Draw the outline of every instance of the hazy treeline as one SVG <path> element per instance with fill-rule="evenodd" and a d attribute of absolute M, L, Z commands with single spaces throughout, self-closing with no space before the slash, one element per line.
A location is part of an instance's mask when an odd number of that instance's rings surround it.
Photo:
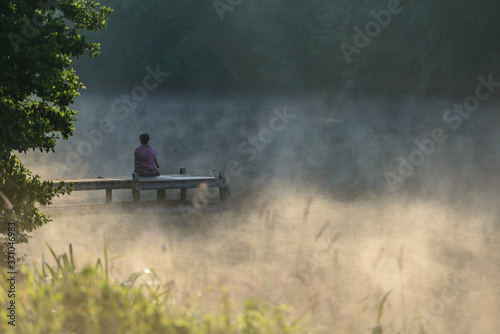
<path fill-rule="evenodd" d="M 474 1 L 464 0 L 452 2 L 425 0 L 361 0 L 342 1 L 320 0 L 219 1 L 193 0 L 180 2 L 167 0 L 105 0 L 101 2 L 115 9 L 107 30 L 91 37 L 101 43 L 102 55 L 96 60 L 82 59 L 74 63 L 81 78 L 91 89 L 118 88 L 141 81 L 145 65 L 160 64 L 162 69 L 169 72 L 168 85 L 163 85 L 162 89 L 197 89 L 217 91 L 234 90 L 255 93 L 272 90 L 301 91 L 324 89 L 334 92 L 348 87 L 365 92 L 414 92 L 430 94 L 462 95 L 469 92 L 477 75 L 493 73 L 500 66 L 499 47 L 497 41 L 499 2 L 491 0 Z"/>

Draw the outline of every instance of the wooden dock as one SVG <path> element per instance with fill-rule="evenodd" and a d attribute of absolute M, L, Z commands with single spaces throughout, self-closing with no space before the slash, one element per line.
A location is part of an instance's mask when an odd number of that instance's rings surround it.
<path fill-rule="evenodd" d="M 171 189 L 176 189 L 180 190 L 180 196 L 179 198 L 181 202 L 187 201 L 187 189 L 198 188 L 219 188 L 219 203 L 223 203 L 229 195 L 229 190 L 225 176 L 224 171 L 218 172 L 217 176 L 200 176 L 187 174 L 185 168 L 181 168 L 179 174 L 162 175 L 153 177 L 140 177 L 137 173 L 133 173 L 131 178 L 102 178 L 69 180 L 54 180 L 54 186 L 58 186 L 64 183 L 64 185 L 72 185 L 74 191 L 105 190 L 106 194 L 106 204 L 113 203 L 113 190 L 128 189 L 132 191 L 134 204 L 140 203 L 140 192 L 143 190 L 157 190 L 157 201 L 161 202 L 166 200 L 166 190 Z"/>

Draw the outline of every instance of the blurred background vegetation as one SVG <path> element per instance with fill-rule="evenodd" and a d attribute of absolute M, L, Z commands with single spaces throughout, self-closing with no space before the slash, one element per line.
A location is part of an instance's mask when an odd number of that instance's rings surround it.
<path fill-rule="evenodd" d="M 352 55 L 352 62 L 348 63 L 339 45 L 344 42 L 354 46 L 355 26 L 364 31 L 367 23 L 375 20 L 371 13 L 387 9 L 389 1 L 373 0 L 265 0 L 232 1 L 239 5 L 232 6 L 224 0 L 218 2 L 230 7 L 219 7 L 219 16 L 213 1 L 201 0 L 174 1 L 164 0 L 105 0 L 100 3 L 116 10 L 106 30 L 90 38 L 101 43 L 103 56 L 96 60 L 83 59 L 74 63 L 81 78 L 88 87 L 97 90 L 108 89 L 117 90 L 137 84 L 142 79 L 145 65 L 160 64 L 161 70 L 169 72 L 168 85 L 161 85 L 166 90 L 200 90 L 218 93 L 233 91 L 255 94 L 272 91 L 303 92 L 323 90 L 334 92 L 350 89 L 364 93 L 392 93 L 458 96 L 469 93 L 475 88 L 477 76 L 498 72 L 500 61 L 500 46 L 497 42 L 499 3 L 492 0 L 458 0 L 451 3 L 440 0 L 400 0 L 401 12 L 392 16 L 390 23 L 364 48 Z"/>

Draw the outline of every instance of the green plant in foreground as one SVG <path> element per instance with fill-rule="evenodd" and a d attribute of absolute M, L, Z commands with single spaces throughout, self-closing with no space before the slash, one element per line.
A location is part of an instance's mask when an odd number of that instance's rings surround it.
<path fill-rule="evenodd" d="M 389 290 L 384 296 L 378 307 L 377 312 L 377 324 L 372 331 L 372 334 L 382 334 L 383 332 L 382 326 L 381 323 L 381 319 L 383 312 L 383 308 L 388 296 L 392 293 L 392 290 Z"/>
<path fill-rule="evenodd" d="M 43 260 L 41 268 L 29 268 L 25 266 L 19 269 L 16 279 L 16 327 L 9 325 L 6 320 L 0 321 L 0 333 L 94 333 L 183 333 L 305 333 L 298 321 L 290 323 L 286 320 L 285 313 L 288 309 L 284 306 L 271 306 L 248 299 L 241 314 L 234 314 L 228 293 L 223 288 L 222 301 L 222 309 L 212 314 L 199 314 L 194 310 L 175 305 L 171 294 L 172 284 L 164 285 L 153 271 L 133 274 L 122 284 L 113 281 L 108 274 L 108 261 L 106 245 L 104 263 L 98 260 L 95 265 L 86 265 L 79 271 L 75 262 L 71 244 L 69 254 L 58 255 L 48 246 L 55 261 L 53 266 Z M 2 278 L 0 282 L 0 304 L 5 306 L 9 303 L 7 291 L 9 282 Z M 137 284 L 139 278 L 145 273 L 154 279 L 146 283 Z M 3 270 L 2 277 L 6 277 L 7 273 Z"/>

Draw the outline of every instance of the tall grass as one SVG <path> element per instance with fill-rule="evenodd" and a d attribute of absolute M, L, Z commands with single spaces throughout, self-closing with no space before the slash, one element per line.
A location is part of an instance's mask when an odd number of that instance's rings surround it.
<path fill-rule="evenodd" d="M 215 312 L 203 314 L 192 308 L 176 305 L 172 297 L 174 282 L 163 283 L 154 270 L 148 269 L 142 272 L 134 272 L 122 282 L 117 282 L 108 276 L 108 254 L 106 244 L 104 248 L 104 261 L 98 259 L 94 265 L 88 264 L 81 269 L 77 267 L 71 243 L 69 247 L 69 254 L 56 255 L 55 251 L 47 244 L 55 263 L 51 265 L 43 258 L 41 268 L 21 267 L 17 278 L 16 299 L 16 326 L 11 326 L 6 319 L 0 322 L 0 333 L 11 333 L 42 334 L 49 333 L 74 334 L 146 333 L 232 333 L 255 334 L 294 333 L 311 333 L 301 319 L 290 321 L 287 316 L 289 307 L 285 305 L 274 306 L 252 299 L 246 299 L 241 313 L 235 313 L 228 289 L 221 287 L 221 299 L 219 307 Z M 391 291 L 384 296 L 377 310 L 377 324 L 371 333 L 382 334 L 381 318 L 384 304 Z M 7 306 L 7 292 L 9 287 L 5 280 L 0 280 L 0 303 Z M 1 275 L 6 278 L 6 270 Z"/>
<path fill-rule="evenodd" d="M 55 261 L 53 265 L 43 260 L 41 268 L 28 268 L 24 266 L 19 270 L 16 292 L 16 327 L 9 325 L 6 320 L 0 321 L 0 333 L 44 333 L 91 333 L 95 334 L 126 333 L 267 333 L 306 333 L 299 320 L 291 322 L 287 318 L 287 309 L 285 305 L 271 306 L 252 299 L 246 301 L 242 312 L 234 313 L 228 290 L 222 288 L 222 297 L 219 309 L 210 314 L 198 312 L 194 306 L 190 309 L 176 305 L 172 298 L 173 282 L 164 284 L 152 269 L 134 273 L 122 282 L 115 282 L 108 274 L 107 246 L 103 263 L 100 259 L 93 265 L 86 265 L 81 270 L 77 267 L 71 243 L 68 254 L 57 255 L 51 247 L 47 245 Z M 8 305 L 7 294 L 9 287 L 5 279 L 0 282 L 0 305 Z M 6 272 L 2 272 L 2 277 L 6 277 Z"/>
<path fill-rule="evenodd" d="M 442 245 L 422 232 L 428 228 L 432 235 L 440 235 L 435 231 L 453 232 L 446 224 L 448 213 L 436 225 L 420 224 L 421 219 L 435 221 L 437 206 L 417 205 L 407 214 L 405 206 L 393 205 L 383 211 L 369 203 L 327 208 L 321 200 L 303 196 L 296 201 L 259 200 L 247 210 L 226 216 L 206 215 L 205 225 L 181 221 L 181 217 L 166 216 L 163 222 L 154 214 L 141 221 L 140 231 L 135 220 L 120 216 L 119 223 L 101 232 L 120 231 L 109 241 L 114 250 L 134 252 L 122 260 L 108 259 L 108 248 L 104 246 L 104 258 L 84 267 L 78 266 L 71 245 L 68 254 L 58 255 L 49 247 L 51 258 L 38 264 L 38 269 L 29 270 L 20 282 L 19 293 L 29 296 L 18 296 L 20 333 L 53 333 L 52 328 L 34 327 L 37 321 L 54 326 L 55 333 L 164 333 L 315 333 L 320 334 L 341 333 L 404 334 L 456 332 L 451 325 L 466 299 L 467 276 L 451 276 L 453 267 L 436 265 L 434 250 L 441 250 Z M 87 246 L 87 239 L 79 240 L 77 234 L 85 234 L 85 229 L 67 230 L 72 233 L 65 239 L 76 241 L 74 249 L 96 249 L 95 245 Z M 43 292 L 59 297 L 56 301 L 44 300 Z M 399 223 L 405 216 L 418 217 L 406 223 Z M 40 312 L 36 307 L 36 300 L 47 307 Z M 64 247 L 57 238 L 52 238 L 51 244 Z M 0 322 L 0 333 L 9 327 Z M 427 217 L 422 217 L 422 212 L 433 212 Z M 451 257 L 439 251 L 438 256 Z M 458 245 L 448 249 L 464 249 Z M 5 298 L 5 293 L 0 291 L 0 298 Z M 94 231 L 97 224 L 87 228 Z M 32 292 L 27 286 L 30 279 Z"/>

